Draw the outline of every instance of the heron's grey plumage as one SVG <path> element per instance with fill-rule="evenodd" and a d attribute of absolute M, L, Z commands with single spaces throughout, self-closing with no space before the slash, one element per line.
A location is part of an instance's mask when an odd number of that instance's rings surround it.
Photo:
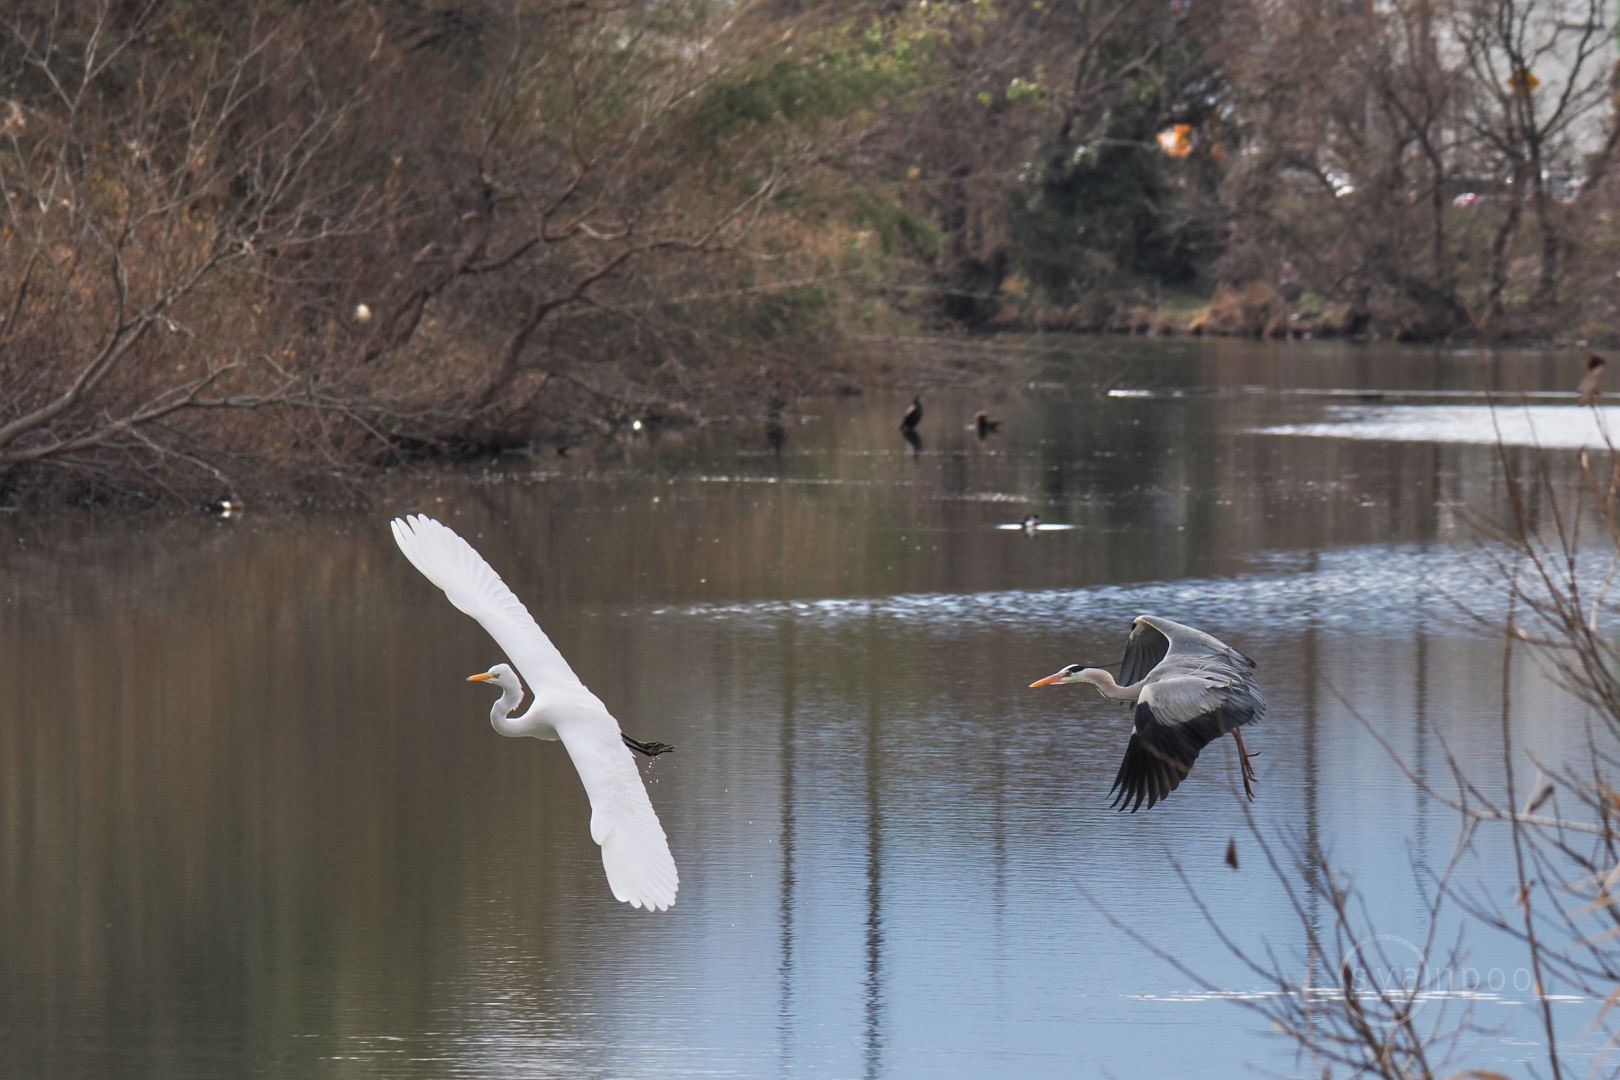
<path fill-rule="evenodd" d="M 1128 637 L 1119 679 L 1120 685 L 1129 686 L 1140 681 L 1158 664 L 1163 660 L 1170 647 L 1170 639 L 1143 617 L 1136 620 Z"/>
<path fill-rule="evenodd" d="M 1149 808 L 1176 788 L 1191 768 L 1202 748 L 1214 739 L 1263 718 L 1267 703 L 1251 677 L 1256 664 L 1246 655 L 1206 633 L 1168 619 L 1144 614 L 1134 621 L 1121 668 L 1124 687 L 1137 691 L 1133 732 L 1111 792 L 1117 792 L 1114 806 L 1136 810 L 1145 802 Z"/>
<path fill-rule="evenodd" d="M 1149 808 L 1180 785 L 1205 745 L 1224 734 L 1233 733 L 1238 744 L 1246 792 L 1253 778 L 1239 729 L 1264 717 L 1266 701 L 1251 677 L 1255 663 L 1239 651 L 1204 632 L 1159 616 L 1143 615 L 1133 621 L 1117 683 L 1107 670 L 1073 665 L 1034 685 L 1085 681 L 1097 686 L 1104 696 L 1134 704 L 1133 730 L 1110 794 L 1117 794 L 1113 806 L 1135 812 L 1145 802 Z"/>

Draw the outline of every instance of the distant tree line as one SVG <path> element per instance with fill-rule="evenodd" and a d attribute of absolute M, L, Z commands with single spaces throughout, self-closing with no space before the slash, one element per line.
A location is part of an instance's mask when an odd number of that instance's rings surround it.
<path fill-rule="evenodd" d="M 464 452 L 702 411 L 750 411 L 799 393 L 868 377 L 846 349 L 850 328 L 1186 328 L 1278 332 L 1620 336 L 1610 169 L 1616 143 L 1613 35 L 1601 0 L 1235 0 L 761 3 L 754 4 L 376 0 L 336 4 L 13 0 L 0 20 L 0 498 L 178 495 L 283 475 L 354 474 L 409 454 Z"/>
<path fill-rule="evenodd" d="M 945 237 L 936 266 L 940 284 L 961 297 L 940 307 L 969 325 L 1046 325 L 1146 330 L 1142 317 L 1179 292 L 1200 300 L 1259 296 L 1258 314 L 1233 328 L 1287 333 L 1286 316 L 1331 331 L 1432 339 L 1483 332 L 1490 337 L 1620 337 L 1613 165 L 1619 135 L 1616 39 L 1606 0 L 1271 0 L 1047 3 L 1029 0 L 984 14 L 985 30 L 955 38 L 958 85 L 930 84 L 930 105 L 970 128 L 931 145 L 914 129 L 906 147 L 938 181 L 925 200 Z"/>

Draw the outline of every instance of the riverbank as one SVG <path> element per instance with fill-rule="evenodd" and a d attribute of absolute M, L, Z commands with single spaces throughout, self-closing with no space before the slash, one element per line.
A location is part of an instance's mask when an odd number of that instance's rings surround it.
<path fill-rule="evenodd" d="M 1198 385 L 1200 376 L 1177 367 L 1189 356 L 1225 355 L 1245 341 L 1353 341 L 1385 349 L 1401 335 L 1377 324 L 1361 335 L 1349 334 L 1342 308 L 1305 301 L 1291 306 L 1260 290 L 1248 290 L 1199 307 L 1185 300 L 1099 303 L 1081 312 L 1044 312 L 1035 320 L 1006 319 L 997 333 L 926 333 L 902 322 L 807 343 L 798 357 L 782 349 L 746 357 L 739 351 L 711 356 L 706 364 L 639 378 L 626 358 L 578 358 L 565 367 L 531 376 L 513 406 L 480 412 L 473 407 L 477 385 L 474 358 L 438 354 L 436 365 L 462 374 L 429 382 L 407 367 L 368 369 L 378 382 L 339 408 L 334 400 L 283 403 L 278 409 L 199 410 L 177 416 L 168 429 L 189 439 L 194 452 L 53 459 L 0 472 L 0 509 L 36 510 L 63 505 L 206 507 L 228 499 L 261 507 L 367 502 L 389 475 L 435 462 L 490 462 L 513 454 L 539 457 L 595 454 L 623 442 L 728 426 L 766 439 L 771 427 L 790 424 L 799 403 L 885 395 L 903 399 L 952 389 L 983 388 L 986 407 L 1013 388 L 1049 381 L 1052 366 L 1092 365 L 1086 380 L 1098 394 L 1127 378 L 1143 385 Z M 1580 352 L 1549 336 L 1527 347 L 1548 345 L 1535 389 L 1571 390 L 1579 377 Z M 1208 340 L 1203 349 L 1157 352 L 1153 340 Z M 1378 386 L 1403 386 L 1397 358 L 1385 357 Z M 1268 385 L 1274 376 L 1262 367 L 1240 366 L 1242 385 Z M 207 457 L 196 449 L 205 437 L 221 448 Z M 410 387 L 419 405 L 409 410 L 401 389 Z"/>
<path fill-rule="evenodd" d="M 1348 303 L 1332 301 L 1304 291 L 1289 298 L 1271 285 L 1257 283 L 1239 287 L 1219 287 L 1209 299 L 1186 295 L 1156 298 L 1145 291 L 1099 292 L 1069 307 L 1024 307 L 1009 301 L 989 324 L 1000 332 L 1242 337 L 1280 339 L 1346 338 L 1420 343 L 1474 342 L 1479 338 L 1464 308 L 1445 318 L 1413 307 L 1387 304 L 1357 311 Z M 1525 347 L 1620 348 L 1620 325 L 1609 318 L 1611 306 L 1598 296 L 1542 308 L 1525 303 L 1511 306 L 1490 320 L 1485 330 L 1490 344 Z"/>

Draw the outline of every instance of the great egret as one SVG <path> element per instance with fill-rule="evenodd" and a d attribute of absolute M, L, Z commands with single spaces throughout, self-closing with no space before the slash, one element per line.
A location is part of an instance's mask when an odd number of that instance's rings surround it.
<path fill-rule="evenodd" d="M 1239 728 L 1263 718 L 1267 703 L 1250 676 L 1255 664 L 1247 656 L 1206 633 L 1168 619 L 1143 614 L 1134 620 L 1121 667 L 1121 686 L 1107 670 L 1072 664 L 1030 686 L 1091 683 L 1108 699 L 1136 702 L 1133 731 L 1110 793 L 1119 792 L 1112 805 L 1135 812 L 1145 800 L 1149 808 L 1179 786 L 1205 745 L 1229 731 L 1237 743 L 1245 792 L 1252 800 L 1255 777 Z"/>
<path fill-rule="evenodd" d="M 1591 354 L 1585 362 L 1586 372 L 1577 389 L 1579 405 L 1593 405 L 1601 394 L 1600 386 L 1601 378 L 1607 362 L 1601 355 Z"/>
<path fill-rule="evenodd" d="M 602 849 L 602 860 L 614 897 L 633 906 L 662 911 L 674 904 L 679 876 L 664 833 L 631 753 L 631 747 L 652 755 L 670 749 L 663 744 L 629 740 L 602 702 L 584 686 L 527 610 L 497 574 L 466 540 L 438 521 L 419 514 L 391 521 L 393 535 L 404 554 L 429 581 L 443 590 L 454 607 L 476 619 L 529 680 L 534 702 L 522 716 L 510 716 L 523 698 L 523 685 L 514 669 L 503 662 L 468 680 L 493 682 L 502 692 L 490 713 L 491 724 L 500 735 L 562 741 L 579 774 L 591 804 L 590 836 Z"/>
<path fill-rule="evenodd" d="M 914 396 L 913 401 L 904 414 L 900 423 L 900 431 L 914 433 L 923 415 L 923 408 L 920 401 L 920 396 Z"/>

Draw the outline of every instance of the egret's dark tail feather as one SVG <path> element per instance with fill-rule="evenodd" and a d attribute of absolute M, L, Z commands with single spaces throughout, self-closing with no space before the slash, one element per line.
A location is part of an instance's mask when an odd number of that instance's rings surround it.
<path fill-rule="evenodd" d="M 665 753 L 671 752 L 675 749 L 673 745 L 655 741 L 643 742 L 621 733 L 621 737 L 627 746 L 634 751 L 650 757 L 655 757 Z"/>

